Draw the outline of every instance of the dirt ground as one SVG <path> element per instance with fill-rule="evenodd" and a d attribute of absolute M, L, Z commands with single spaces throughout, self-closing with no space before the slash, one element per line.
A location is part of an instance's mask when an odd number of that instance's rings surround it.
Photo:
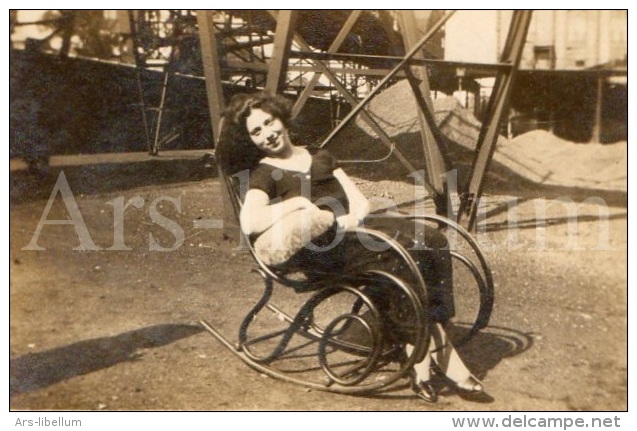
<path fill-rule="evenodd" d="M 340 395 L 310 390 L 266 377 L 241 362 L 197 323 L 206 318 L 230 339 L 236 339 L 238 323 L 259 293 L 260 282 L 248 253 L 241 251 L 217 228 L 203 229 L 196 222 L 224 218 L 219 198 L 220 185 L 213 166 L 199 154 L 161 155 L 156 158 L 141 155 L 103 160 L 84 158 L 53 158 L 48 172 L 37 175 L 27 172 L 19 161 L 12 162 L 10 177 L 10 409 L 15 410 L 153 410 L 220 411 L 233 410 L 460 411 L 565 410 L 625 411 L 627 407 L 627 207 L 625 194 L 602 194 L 581 189 L 519 187 L 513 182 L 491 177 L 485 197 L 487 203 L 478 236 L 494 271 L 497 303 L 489 326 L 461 350 L 470 367 L 483 382 L 490 397 L 479 402 L 449 393 L 434 405 L 424 404 L 406 390 L 366 397 Z M 44 225 L 36 242 L 43 250 L 28 249 L 59 175 L 63 172 L 97 251 L 75 250 L 81 241 L 72 225 Z M 378 207 L 383 199 L 402 204 L 401 210 L 414 209 L 413 182 L 357 178 L 357 183 Z M 153 240 L 158 247 L 171 248 L 177 238 L 159 222 L 154 210 L 183 228 L 185 241 L 173 251 L 150 250 Z M 113 227 L 114 208 L 121 197 L 125 202 L 135 197 L 143 198 L 143 206 L 126 208 L 123 226 Z M 69 219 L 69 214 L 59 194 L 48 213 L 47 220 Z M 566 207 L 555 200 L 559 196 L 571 197 L 578 206 L 570 223 Z M 110 250 L 121 227 L 126 250 Z M 180 200 L 180 209 L 170 200 L 155 201 L 162 196 Z"/>

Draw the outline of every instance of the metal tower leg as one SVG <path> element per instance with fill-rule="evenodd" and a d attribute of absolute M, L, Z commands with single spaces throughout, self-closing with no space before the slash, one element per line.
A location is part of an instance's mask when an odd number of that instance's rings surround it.
<path fill-rule="evenodd" d="M 225 104 L 221 81 L 221 74 L 219 53 L 213 20 L 213 16 L 214 12 L 209 10 L 198 10 L 197 14 L 203 66 L 207 85 L 206 84 L 208 103 L 212 125 L 214 139 L 216 143 L 219 137 L 221 114 L 225 108 Z"/>
<path fill-rule="evenodd" d="M 502 119 L 507 110 L 513 84 L 521 58 L 532 14 L 530 10 L 515 10 L 513 14 L 505 46 L 502 53 L 501 62 L 510 64 L 511 68 L 507 70 L 499 70 L 487 110 L 487 114 L 479 135 L 476 152 L 473 160 L 468 182 L 461 195 L 461 202 L 457 221 L 461 223 L 463 216 L 468 216 L 467 226 L 470 231 L 475 231 L 479 202 L 483 189 L 485 176 L 492 158 L 496 146 Z"/>
<path fill-rule="evenodd" d="M 265 89 L 272 93 L 277 93 L 282 90 L 286 80 L 286 74 L 288 63 L 289 54 L 291 47 L 292 38 L 294 34 L 294 30 L 296 15 L 296 11 L 288 10 L 281 10 L 277 16 L 277 24 L 274 42 L 274 49 L 269 69 L 267 81 Z"/>
<path fill-rule="evenodd" d="M 433 103 L 430 96 L 430 89 L 427 68 L 423 66 L 405 67 L 419 109 L 418 116 L 422 137 L 422 141 L 426 171 L 426 182 L 433 191 L 437 214 L 447 216 L 449 195 L 445 175 L 448 170 L 449 164 L 445 157 L 446 151 L 443 140 L 433 134 L 433 130 L 438 130 L 435 123 Z M 415 17 L 413 11 L 403 10 L 400 14 L 400 25 L 406 50 L 409 50 L 418 43 L 418 37 Z M 422 50 L 414 55 L 413 59 L 423 59 Z"/>
<path fill-rule="evenodd" d="M 145 66 L 144 62 L 139 53 L 139 50 L 136 20 L 138 11 L 130 10 L 128 12 L 128 20 L 131 38 L 132 48 L 136 66 L 135 71 L 135 75 L 138 93 L 140 98 L 141 115 L 146 141 L 147 148 L 150 154 L 153 148 L 151 139 L 146 111 L 145 97 L 142 83 L 141 74 Z"/>
<path fill-rule="evenodd" d="M 219 54 L 213 19 L 213 11 L 205 10 L 197 10 L 197 18 L 204 71 L 206 80 L 206 86 L 208 103 L 215 145 L 219 140 L 221 129 L 221 115 L 225 107 L 225 103 L 222 86 Z M 224 212 L 224 233 L 230 238 L 236 241 L 240 236 L 238 220 L 232 205 L 230 197 L 226 188 L 222 186 L 220 189 L 220 199 Z"/>

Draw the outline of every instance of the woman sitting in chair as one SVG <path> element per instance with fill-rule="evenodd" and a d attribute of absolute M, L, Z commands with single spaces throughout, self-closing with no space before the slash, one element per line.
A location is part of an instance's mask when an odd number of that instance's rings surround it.
<path fill-rule="evenodd" d="M 428 402 L 436 402 L 437 394 L 431 382 L 431 370 L 435 369 L 442 373 L 451 386 L 462 392 L 477 393 L 483 390 L 482 385 L 468 370 L 447 338 L 443 326 L 454 316 L 454 305 L 451 274 L 451 259 L 446 239 L 437 229 L 426 226 L 421 230 L 424 235 L 414 235 L 414 222 L 406 219 L 368 217 L 369 205 L 365 197 L 327 151 L 321 150 L 313 154 L 304 147 L 293 145 L 287 133 L 292 114 L 289 101 L 282 96 L 258 93 L 236 95 L 231 100 L 224 116 L 223 136 L 217 149 L 217 156 L 227 174 L 249 170 L 249 185 L 240 214 L 241 229 L 247 236 L 256 237 L 288 214 L 301 209 L 308 209 L 328 212 L 332 226 L 329 231 L 312 241 L 315 247 L 304 248 L 293 255 L 285 264 L 298 268 L 319 269 L 324 272 L 363 270 L 381 262 L 390 271 L 400 271 L 399 265 L 389 257 L 385 262 L 382 252 L 369 250 L 358 241 L 334 241 L 338 235 L 363 225 L 386 233 L 407 248 L 420 269 L 427 288 L 429 315 L 431 319 L 432 343 L 423 361 L 415 365 L 411 377 L 412 388 L 418 396 Z M 337 243 L 333 248 L 326 245 Z"/>

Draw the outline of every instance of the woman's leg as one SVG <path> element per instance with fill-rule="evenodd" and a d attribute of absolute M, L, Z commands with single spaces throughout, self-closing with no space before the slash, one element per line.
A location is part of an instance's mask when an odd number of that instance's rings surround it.
<path fill-rule="evenodd" d="M 429 403 L 434 403 L 438 400 L 437 392 L 431 381 L 431 355 L 428 351 L 422 361 L 414 365 L 411 371 L 410 378 L 411 388 L 418 397 Z M 408 356 L 412 354 L 414 350 L 414 346 L 410 344 L 405 344 L 405 352 Z"/>
<path fill-rule="evenodd" d="M 457 351 L 448 338 L 444 329 L 440 323 L 434 323 L 431 327 L 431 337 L 429 351 L 422 362 L 414 365 L 417 377 L 419 381 L 426 381 L 431 379 L 431 361 L 433 360 L 440 370 L 451 380 L 455 382 L 461 382 L 467 379 L 471 374 L 459 355 Z M 412 353 L 414 346 L 407 344 L 406 351 L 408 355 Z"/>
<path fill-rule="evenodd" d="M 453 292 L 452 263 L 448 242 L 446 236 L 436 228 L 418 221 L 393 217 L 375 217 L 365 221 L 365 226 L 382 231 L 398 241 L 410 254 L 418 266 L 427 287 L 428 307 L 429 318 L 436 321 L 445 323 L 455 316 L 455 309 Z M 412 282 L 411 273 L 403 266 L 393 264 L 397 275 L 406 277 L 405 281 Z"/>
<path fill-rule="evenodd" d="M 448 338 L 444 329 L 440 323 L 435 323 L 431 325 L 431 338 L 429 350 L 423 361 L 414 365 L 411 377 L 412 390 L 422 399 L 428 402 L 436 402 L 437 398 L 437 394 L 434 387 L 431 383 L 432 379 L 432 363 L 436 365 L 450 383 L 458 390 L 467 393 L 477 393 L 483 391 L 482 383 L 473 376 L 460 357 L 457 351 Z M 407 343 L 405 349 L 407 354 L 411 355 L 415 347 Z"/>
<path fill-rule="evenodd" d="M 436 323 L 431 326 L 432 332 L 432 336 L 430 346 L 430 353 L 431 359 L 437 366 L 447 379 L 451 381 L 456 388 L 462 391 L 473 392 L 481 392 L 483 389 L 481 382 L 476 379 L 464 363 L 448 337 L 443 327 L 440 323 Z"/>
<path fill-rule="evenodd" d="M 429 381 L 431 378 L 431 344 L 434 343 L 430 343 L 430 351 L 425 356 L 422 361 L 414 365 L 414 373 L 417 381 Z M 405 349 L 407 355 L 410 356 L 413 352 L 414 346 L 410 344 L 406 344 Z"/>

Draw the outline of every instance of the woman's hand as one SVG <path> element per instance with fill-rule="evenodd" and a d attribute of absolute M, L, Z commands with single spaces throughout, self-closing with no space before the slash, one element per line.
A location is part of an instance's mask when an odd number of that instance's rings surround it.
<path fill-rule="evenodd" d="M 360 225 L 360 221 L 357 216 L 349 212 L 348 214 L 340 216 L 336 218 L 337 226 L 337 231 L 341 232 L 350 231 L 356 229 Z"/>
<path fill-rule="evenodd" d="M 357 226 L 369 214 L 370 208 L 369 202 L 356 185 L 345 173 L 341 168 L 336 168 L 333 173 L 345 191 L 349 204 L 350 211 L 354 216 Z M 352 222 L 348 222 L 347 225 L 352 225 L 353 219 Z"/>
<path fill-rule="evenodd" d="M 308 198 L 301 196 L 289 198 L 288 203 L 291 211 L 306 209 L 318 209 Z"/>

